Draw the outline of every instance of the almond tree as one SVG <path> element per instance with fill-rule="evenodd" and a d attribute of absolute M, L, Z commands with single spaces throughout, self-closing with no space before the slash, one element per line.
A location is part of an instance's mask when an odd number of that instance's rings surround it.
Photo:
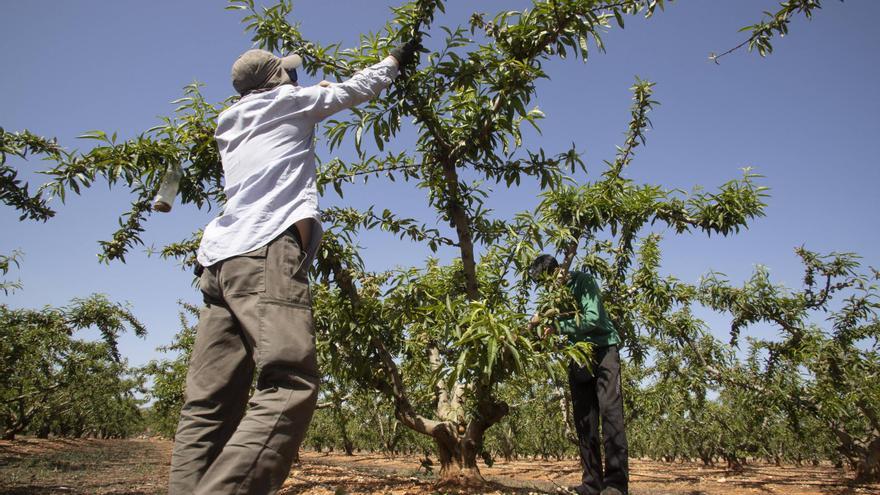
<path fill-rule="evenodd" d="M 141 380 L 120 356 L 116 345 L 118 334 L 130 328 L 139 336 L 145 335 L 145 329 L 124 305 L 111 303 L 105 296 L 94 295 L 84 299 L 75 299 L 70 305 L 58 308 L 46 307 L 39 309 L 13 309 L 0 303 L 0 431 L 3 439 L 13 439 L 18 433 L 29 433 L 44 437 L 50 433 L 62 436 L 126 436 L 133 433 L 140 423 L 139 402 L 133 394 L 142 388 Z M 74 332 L 91 327 L 98 328 L 103 337 L 100 343 L 73 339 Z"/>
<path fill-rule="evenodd" d="M 199 307 L 182 302 L 179 314 L 180 329 L 169 345 L 157 348 L 160 352 L 167 353 L 172 352 L 177 354 L 172 358 L 151 360 L 140 371 L 150 377 L 153 383 L 149 393 L 152 403 L 147 413 L 147 427 L 153 431 L 168 438 L 173 438 L 176 432 L 182 406 L 184 402 L 185 380 L 198 326 L 191 321 L 199 315 Z"/>
<path fill-rule="evenodd" d="M 875 269 L 863 273 L 857 256 L 850 253 L 835 253 L 825 256 L 800 248 L 796 251 L 805 265 L 803 289 L 794 291 L 772 283 L 766 269 L 760 269 L 740 288 L 732 287 L 722 275 L 714 274 L 706 278 L 700 288 L 702 302 L 711 308 L 727 312 L 732 316 L 731 334 L 735 340 L 741 331 L 758 322 L 768 323 L 778 330 L 782 338 L 773 340 L 753 339 L 751 347 L 767 356 L 759 366 L 739 371 L 739 377 L 731 372 L 720 373 L 708 365 L 707 374 L 723 383 L 750 391 L 758 400 L 785 414 L 796 432 L 803 416 L 818 420 L 836 438 L 837 449 L 855 471 L 859 480 L 867 481 L 880 479 L 880 340 L 880 293 L 877 286 L 880 275 Z"/>
<path fill-rule="evenodd" d="M 663 0 L 536 0 L 529 9 L 489 16 L 475 11 L 466 27 L 434 27 L 435 14 L 445 11 L 443 0 L 414 0 L 394 9 L 391 21 L 379 33 L 362 35 L 359 46 L 349 49 L 307 41 L 288 19 L 293 6 L 286 0 L 267 8 L 257 8 L 252 0 L 232 0 L 228 8 L 241 11 L 256 44 L 269 50 L 302 53 L 306 72 L 341 79 L 382 57 L 395 42 L 444 38 L 439 48 L 424 50 L 417 67 L 407 69 L 386 94 L 327 123 L 323 130 L 331 152 L 349 142 L 358 154 L 354 161 L 325 160 L 318 174 L 321 192 L 335 191 L 339 195 L 356 180 L 403 180 L 424 192 L 426 205 L 448 228 L 438 229 L 378 206 L 362 210 L 336 207 L 323 210 L 326 232 L 313 274 L 317 331 L 327 346 L 324 368 L 336 379 L 380 392 L 392 404 L 396 418 L 406 427 L 435 441 L 443 483 L 482 484 L 477 461 L 483 450 L 485 431 L 509 413 L 510 405 L 496 397 L 498 385 L 539 365 L 587 360 L 589 345 L 568 346 L 538 337 L 542 326 L 572 310 L 563 283 L 579 252 L 581 265 L 602 276 L 608 310 L 637 364 L 651 351 L 641 331 L 665 339 L 681 338 L 682 329 L 669 322 L 689 317 L 680 307 L 694 296 L 693 289 L 658 276 L 659 236 L 650 233 L 653 223 L 667 224 L 675 232 L 735 233 L 763 212 L 763 190 L 752 173 L 722 185 L 716 192 L 687 194 L 633 182 L 623 176 L 650 123 L 653 83 L 637 80 L 633 87 L 633 109 L 625 140 L 602 173 L 586 184 L 575 184 L 565 176 L 585 167 L 575 148 L 557 151 L 523 148 L 521 125 L 539 126 L 544 115 L 533 106 L 536 82 L 547 77 L 543 63 L 558 56 L 584 60 L 603 49 L 602 33 L 638 14 L 650 17 L 665 6 Z M 217 115 L 232 99 L 214 105 L 202 99 L 198 85 L 189 85 L 174 117 L 130 140 L 99 131 L 86 134 L 97 146 L 83 154 L 66 152 L 54 142 L 24 132 L 0 134 L 0 156 L 41 154 L 58 165 L 48 172 L 52 180 L 35 193 L 19 182 L 10 166 L 0 170 L 0 199 L 36 220 L 51 217 L 44 195 L 63 198 L 71 191 L 78 193 L 100 180 L 132 191 L 134 198 L 112 239 L 101 242 L 101 260 L 123 260 L 128 251 L 139 244 L 156 190 L 167 167 L 182 163 L 181 202 L 204 208 L 223 205 L 222 170 L 212 132 Z M 434 251 L 453 251 L 456 260 L 445 266 L 430 258 L 423 267 L 376 272 L 363 265 L 355 238 L 364 229 L 381 229 Z M 538 208 L 509 219 L 492 214 L 489 185 L 515 186 L 533 180 L 543 191 Z M 558 252 L 564 259 L 555 283 L 539 296 L 536 306 L 523 274 L 531 258 L 544 248 Z M 820 3 L 815 0 L 791 0 L 771 19 L 753 27 L 745 45 L 766 54 L 772 34 L 784 32 L 793 13 L 808 13 Z M 200 232 L 163 248 L 160 254 L 192 263 Z M 418 139 L 405 149 L 395 137 L 405 120 L 413 120 Z M 370 153 L 365 138 L 374 140 L 378 153 Z"/>

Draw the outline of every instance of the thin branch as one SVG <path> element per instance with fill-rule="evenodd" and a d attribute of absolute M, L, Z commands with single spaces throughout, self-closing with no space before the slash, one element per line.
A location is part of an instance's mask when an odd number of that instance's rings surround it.
<path fill-rule="evenodd" d="M 722 53 L 717 55 L 713 53 L 709 55 L 709 59 L 716 64 L 720 65 L 719 59 L 736 51 L 740 49 L 751 41 L 752 38 L 750 37 L 734 47 L 729 49 Z"/>
<path fill-rule="evenodd" d="M 42 388 L 38 390 L 20 395 L 12 398 L 5 399 L 2 403 L 7 404 L 29 398 L 38 395 L 44 394 L 60 387 L 66 385 L 66 383 L 59 382 L 50 386 Z"/>
<path fill-rule="evenodd" d="M 325 183 L 335 182 L 345 179 L 350 179 L 358 176 L 376 174 L 384 172 L 389 172 L 407 170 L 415 170 L 421 168 L 422 164 L 407 164 L 393 167 L 378 167 L 354 172 L 342 173 L 332 176 L 319 176 L 319 181 L 323 181 Z"/>
<path fill-rule="evenodd" d="M 788 26 L 794 13 L 801 12 L 810 20 L 813 9 L 821 8 L 821 0 L 789 0 L 782 3 L 780 9 L 771 15 L 769 21 L 763 21 L 743 29 L 751 29 L 752 33 L 748 38 L 734 47 L 718 55 L 711 52 L 708 59 L 719 65 L 719 59 L 749 45 L 749 51 L 756 47 L 762 57 L 772 52 L 772 45 L 770 41 L 775 31 L 781 38 L 788 33 Z"/>
<path fill-rule="evenodd" d="M 395 409 L 395 417 L 412 429 L 419 432 L 433 437 L 438 429 L 443 423 L 427 419 L 416 413 L 409 400 L 407 391 L 398 367 L 389 351 L 378 337 L 372 336 L 369 343 L 378 353 L 383 366 L 390 379 L 390 383 L 383 380 L 379 382 L 394 397 Z M 362 299 L 353 281 L 353 276 L 349 269 L 343 266 L 339 259 L 327 260 L 331 270 L 334 274 L 338 286 L 348 297 L 352 304 L 353 310 L 356 314 L 356 309 L 362 304 Z"/>

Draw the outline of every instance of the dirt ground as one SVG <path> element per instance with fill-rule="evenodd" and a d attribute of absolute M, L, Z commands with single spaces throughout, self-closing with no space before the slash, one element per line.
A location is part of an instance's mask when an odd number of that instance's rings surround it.
<path fill-rule="evenodd" d="M 0 494 L 13 495 L 75 494 L 92 495 L 120 494 L 141 495 L 166 493 L 168 465 L 172 442 L 155 439 L 109 440 L 84 439 L 80 440 L 60 439 L 41 440 L 28 438 L 11 442 L 0 440 Z M 749 494 L 816 495 L 880 494 L 880 484 L 864 485 L 854 484 L 845 473 L 825 465 L 809 467 L 750 465 L 741 473 L 732 473 L 719 468 L 708 469 L 696 464 L 663 463 L 631 459 L 631 494 L 638 495 L 743 495 Z M 415 457 L 386 458 L 377 454 L 359 454 L 352 456 L 305 451 L 281 490 L 281 494 L 333 495 L 377 493 L 399 495 L 438 493 L 433 487 L 434 477 L 418 470 L 419 462 Z M 482 473 L 493 483 L 484 493 L 553 493 L 578 481 L 580 472 L 576 461 L 519 460 L 511 462 L 498 462 L 491 468 L 481 466 Z"/>

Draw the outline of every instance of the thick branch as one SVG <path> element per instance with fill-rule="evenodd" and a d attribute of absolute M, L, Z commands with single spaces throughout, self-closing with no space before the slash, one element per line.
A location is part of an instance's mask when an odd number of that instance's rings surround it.
<path fill-rule="evenodd" d="M 38 395 L 45 394 L 45 393 L 58 388 L 67 384 L 59 382 L 47 387 L 43 388 L 39 390 L 19 395 L 19 396 L 7 399 L 3 401 L 3 404 L 7 404 L 25 399 Z"/>
<path fill-rule="evenodd" d="M 491 385 L 483 385 L 478 387 L 476 394 L 480 399 L 477 405 L 476 413 L 469 423 L 465 431 L 465 448 L 473 449 L 473 452 L 479 453 L 482 449 L 482 443 L 485 431 L 500 420 L 509 413 L 509 407 L 504 401 L 496 401 L 491 395 L 490 391 Z"/>
<path fill-rule="evenodd" d="M 877 415 L 875 410 L 871 406 L 868 402 L 862 398 L 857 401 L 857 405 L 858 409 L 862 412 L 869 421 L 876 434 L 880 435 L 880 419 Z"/>
<path fill-rule="evenodd" d="M 429 436 L 435 436 L 437 430 L 443 423 L 425 418 L 416 412 L 409 401 L 403 380 L 399 372 L 399 370 L 390 353 L 381 341 L 374 337 L 371 342 L 378 352 L 383 365 L 391 378 L 391 391 L 394 397 L 395 407 L 395 417 L 407 426 L 414 430 Z"/>
<path fill-rule="evenodd" d="M 378 352 L 384 370 L 390 378 L 390 383 L 383 381 L 379 383 L 394 397 L 395 409 L 395 416 L 404 424 L 414 430 L 429 436 L 434 436 L 436 430 L 441 423 L 423 417 L 416 413 L 409 400 L 405 385 L 393 357 L 379 338 L 373 336 L 370 341 L 371 346 Z M 339 287 L 348 296 L 354 312 L 361 304 L 362 299 L 354 283 L 353 277 L 349 269 L 343 267 L 339 259 L 327 260 L 331 270 Z"/>
<path fill-rule="evenodd" d="M 446 183 L 448 198 L 448 211 L 457 231 L 466 285 L 466 294 L 470 300 L 478 300 L 480 296 L 476 273 L 476 263 L 470 221 L 461 202 L 461 197 L 458 180 L 458 175 L 454 164 L 448 161 L 443 163 L 443 170 Z"/>

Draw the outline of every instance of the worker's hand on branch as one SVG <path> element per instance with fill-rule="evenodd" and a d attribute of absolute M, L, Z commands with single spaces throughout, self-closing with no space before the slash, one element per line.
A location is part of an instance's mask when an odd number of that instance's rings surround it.
<path fill-rule="evenodd" d="M 390 55 L 397 60 L 401 71 L 411 65 L 415 59 L 415 54 L 420 50 L 420 43 L 415 40 L 411 40 L 406 43 L 396 47 L 390 51 Z"/>

